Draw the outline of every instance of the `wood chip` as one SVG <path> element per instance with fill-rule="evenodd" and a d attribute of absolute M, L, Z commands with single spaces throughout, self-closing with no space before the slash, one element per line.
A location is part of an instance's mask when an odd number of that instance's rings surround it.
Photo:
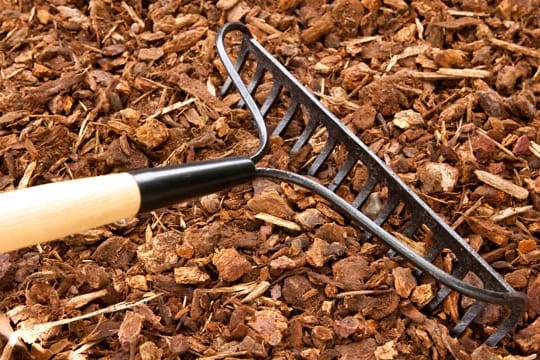
<path fill-rule="evenodd" d="M 526 206 L 518 207 L 512 207 L 500 210 L 490 218 L 492 221 L 497 222 L 501 221 L 513 216 L 521 214 L 530 210 L 534 208 L 531 204 Z"/>
<path fill-rule="evenodd" d="M 481 170 L 475 170 L 474 173 L 479 180 L 489 185 L 510 195 L 518 199 L 522 200 L 526 199 L 530 195 L 528 190 L 509 181 L 497 175 Z"/>
<path fill-rule="evenodd" d="M 509 51 L 533 57 L 540 59 L 540 51 L 535 49 L 530 48 L 520 45 L 502 40 L 494 38 L 490 38 L 489 41 L 494 45 L 505 49 Z"/>
<path fill-rule="evenodd" d="M 441 68 L 436 71 L 440 74 L 457 78 L 477 78 L 481 79 L 484 78 L 488 78 L 492 76 L 492 74 L 490 71 L 477 69 L 467 69 L 445 68 Z"/>
<path fill-rule="evenodd" d="M 266 213 L 259 213 L 254 216 L 254 217 L 258 219 L 290 230 L 297 231 L 301 231 L 302 227 L 294 222 L 283 219 Z"/>

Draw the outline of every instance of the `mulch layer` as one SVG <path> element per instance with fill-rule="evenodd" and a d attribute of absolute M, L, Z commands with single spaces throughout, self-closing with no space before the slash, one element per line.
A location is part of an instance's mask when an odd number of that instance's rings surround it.
<path fill-rule="evenodd" d="M 323 200 L 291 184 L 259 180 L 38 246 L 0 255 L 0 335 L 1 359 L 280 359 L 535 359 L 540 350 L 540 108 L 540 2 L 536 0 L 340 0 L 220 1 L 0 0 L 0 191 L 10 191 L 51 182 L 250 153 L 257 145 L 256 132 L 251 131 L 248 111 L 234 107 L 238 97 L 218 95 L 226 75 L 215 49 L 216 32 L 227 21 L 243 21 L 256 38 L 440 215 L 516 289 L 527 294 L 531 303 L 515 331 L 494 347 L 481 345 L 500 321 L 499 309 L 490 307 L 457 339 L 448 331 L 472 302 L 453 292 L 433 314 L 421 311 L 434 295 L 437 284 L 414 276 L 411 266 L 398 257 L 387 257 L 387 247 L 375 239 L 361 242 L 362 230 L 348 223 Z M 276 167 L 301 167 L 311 159 L 289 159 L 286 142 L 272 138 L 272 153 L 262 160 Z M 383 186 L 368 200 L 363 212 L 377 214 L 389 193 Z M 339 191 L 344 198 L 366 178 L 359 169 Z M 445 269 L 452 270 L 453 253 L 443 252 L 436 261 Z M 262 101 L 270 89 L 264 80 L 254 96 Z M 403 219 L 396 213 L 386 225 L 398 230 Z M 323 182 L 335 169 L 329 166 L 316 175 Z M 309 143 L 310 151 L 317 153 L 325 141 Z M 227 43 L 234 49 L 239 40 L 231 37 Z M 464 280 L 478 286 L 478 279 L 471 276 Z"/>

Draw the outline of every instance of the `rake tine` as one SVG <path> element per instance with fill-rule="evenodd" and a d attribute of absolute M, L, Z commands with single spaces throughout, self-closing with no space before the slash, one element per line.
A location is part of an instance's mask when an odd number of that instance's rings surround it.
<path fill-rule="evenodd" d="M 291 102 L 291 103 L 289 107 L 280 121 L 274 130 L 272 134 L 272 135 L 276 136 L 281 135 L 281 134 L 286 128 L 289 124 L 292 119 L 292 118 L 296 112 L 298 106 L 298 102 L 296 102 L 292 97 Z"/>
<path fill-rule="evenodd" d="M 338 172 L 328 187 L 331 191 L 335 191 L 342 183 L 345 179 L 356 163 L 357 161 L 352 157 L 348 157 L 344 164 L 343 164 Z"/>
<path fill-rule="evenodd" d="M 366 182 L 357 196 L 352 203 L 353 207 L 357 208 L 361 207 L 371 193 L 373 189 L 377 183 L 377 179 L 371 174 L 370 174 Z"/>
<path fill-rule="evenodd" d="M 426 307 L 430 312 L 434 311 L 444 300 L 450 293 L 453 290 L 445 286 L 440 289 L 435 296 Z M 459 279 L 463 278 L 467 272 L 467 269 L 466 269 L 462 267 L 457 267 L 451 275 Z"/>
<path fill-rule="evenodd" d="M 318 124 L 318 121 L 313 117 L 312 117 L 297 141 L 293 147 L 290 152 L 293 156 L 295 154 L 307 143 Z"/>
<path fill-rule="evenodd" d="M 262 65 L 258 64 L 257 65 L 256 70 L 250 82 L 247 87 L 249 93 L 252 94 L 259 84 L 264 74 L 265 69 Z M 242 108 L 245 104 L 243 99 L 242 99 L 238 102 L 237 107 Z"/>
<path fill-rule="evenodd" d="M 240 68 L 244 65 L 247 58 L 249 47 L 248 49 L 248 44 L 246 41 L 242 41 L 241 47 L 238 54 L 237 60 L 234 66 L 237 73 L 239 73 L 240 72 Z M 228 92 L 233 82 L 231 77 L 227 77 L 221 89 L 221 96 L 225 96 Z"/>
<path fill-rule="evenodd" d="M 455 325 L 451 332 L 453 336 L 458 336 L 462 334 L 465 329 L 476 319 L 486 305 L 486 303 L 480 301 L 476 301 L 466 312 L 461 318 L 459 322 Z"/>
<path fill-rule="evenodd" d="M 261 107 L 261 112 L 262 116 L 266 116 L 267 113 L 275 102 L 277 98 L 281 91 L 282 86 L 279 83 L 275 82 L 271 90 L 269 95 Z"/>
<path fill-rule="evenodd" d="M 388 198 L 386 203 L 384 207 L 377 215 L 373 221 L 378 225 L 380 225 L 385 222 L 392 213 L 395 208 L 398 204 L 400 200 L 396 197 L 391 197 L 389 198 Z M 369 232 L 365 232 L 363 238 L 365 241 L 369 241 L 373 236 L 373 234 Z"/>
<path fill-rule="evenodd" d="M 337 141 L 337 138 L 330 135 L 329 133 L 329 137 L 325 144 L 325 146 L 323 149 L 312 164 L 308 171 L 308 175 L 313 176 L 316 174 L 320 167 L 326 160 L 333 150 Z"/>

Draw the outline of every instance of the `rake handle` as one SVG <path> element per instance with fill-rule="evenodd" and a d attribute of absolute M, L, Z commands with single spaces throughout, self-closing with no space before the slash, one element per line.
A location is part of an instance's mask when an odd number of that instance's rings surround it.
<path fill-rule="evenodd" d="M 42 185 L 0 194 L 0 253 L 14 250 L 58 239 L 67 235 L 110 223 L 143 212 L 149 211 L 191 198 L 225 189 L 231 186 L 254 178 L 255 166 L 249 158 L 239 157 L 161 168 L 157 168 L 81 179 Z"/>

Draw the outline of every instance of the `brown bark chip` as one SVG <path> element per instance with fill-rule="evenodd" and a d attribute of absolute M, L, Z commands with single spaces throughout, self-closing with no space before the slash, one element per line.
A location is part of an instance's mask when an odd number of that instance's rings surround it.
<path fill-rule="evenodd" d="M 416 278 L 414 277 L 410 268 L 397 267 L 392 270 L 392 274 L 394 277 L 394 284 L 397 293 L 400 297 L 404 298 L 408 298 L 414 288 L 416 287 L 417 283 Z"/>
<path fill-rule="evenodd" d="M 304 294 L 311 292 L 314 289 L 310 282 L 306 277 L 300 275 L 296 275 L 287 278 L 284 280 L 284 284 L 282 290 L 282 297 L 286 303 L 292 306 L 303 308 L 305 305 Z"/>
<path fill-rule="evenodd" d="M 429 163 L 418 169 L 419 179 L 422 185 L 422 189 L 427 193 L 450 192 L 454 190 L 458 180 L 459 171 L 450 165 L 442 163 Z"/>
<path fill-rule="evenodd" d="M 534 322 L 525 328 L 519 331 L 514 337 L 515 340 L 521 349 L 527 353 L 536 353 L 540 352 L 540 318 L 537 318 Z"/>
<path fill-rule="evenodd" d="M 335 25 L 333 17 L 331 13 L 325 13 L 321 18 L 316 21 L 307 29 L 303 31 L 301 35 L 302 39 L 305 44 L 310 44 L 318 40 L 323 36 L 327 34 L 333 30 Z"/>
<path fill-rule="evenodd" d="M 185 267 L 179 267 L 174 269 L 174 279 L 177 284 L 201 284 L 206 282 L 211 278 L 208 274 L 195 266 L 189 266 Z"/>
<path fill-rule="evenodd" d="M 251 271 L 252 267 L 249 261 L 235 249 L 231 248 L 222 250 L 221 250 L 212 257 L 212 262 L 216 267 L 218 271 L 220 278 L 225 281 L 234 281 L 240 278 L 247 273 Z"/>
<path fill-rule="evenodd" d="M 248 201 L 247 205 L 252 211 L 257 212 L 262 212 L 266 213 L 282 218 L 287 218 L 293 215 L 295 213 L 288 204 L 286 200 L 276 191 L 271 189 L 265 190 Z"/>
<path fill-rule="evenodd" d="M 149 119 L 141 126 L 136 129 L 135 135 L 135 139 L 139 142 L 145 146 L 150 149 L 154 149 L 162 144 L 168 139 L 169 135 L 168 129 L 164 124 L 159 121 L 155 119 Z"/>
<path fill-rule="evenodd" d="M 143 316 L 132 311 L 127 311 L 122 322 L 118 331 L 118 337 L 120 342 L 125 349 L 129 349 L 129 347 L 135 345 L 142 329 L 144 318 Z"/>
<path fill-rule="evenodd" d="M 337 345 L 335 348 L 338 352 L 341 360 L 376 360 L 374 353 L 377 347 L 376 341 L 372 338 L 368 338 L 360 341 L 344 345 Z"/>
<path fill-rule="evenodd" d="M 172 268 L 178 260 L 178 256 L 175 249 L 176 245 L 180 242 L 182 236 L 172 230 L 164 233 L 156 235 L 149 242 L 139 246 L 137 249 L 137 254 L 138 258 L 143 264 L 146 270 L 152 273 L 158 273 Z"/>
<path fill-rule="evenodd" d="M 265 342 L 272 346 L 277 345 L 282 341 L 283 333 L 287 328 L 287 318 L 278 311 L 276 310 L 261 310 L 254 313 L 252 320 L 248 322 L 249 326 L 262 336 Z"/>
<path fill-rule="evenodd" d="M 373 271 L 370 267 L 368 260 L 362 256 L 352 256 L 338 261 L 331 267 L 334 275 L 334 279 L 340 283 L 343 284 L 344 290 L 354 291 L 363 289 L 364 283 L 371 275 Z"/>

